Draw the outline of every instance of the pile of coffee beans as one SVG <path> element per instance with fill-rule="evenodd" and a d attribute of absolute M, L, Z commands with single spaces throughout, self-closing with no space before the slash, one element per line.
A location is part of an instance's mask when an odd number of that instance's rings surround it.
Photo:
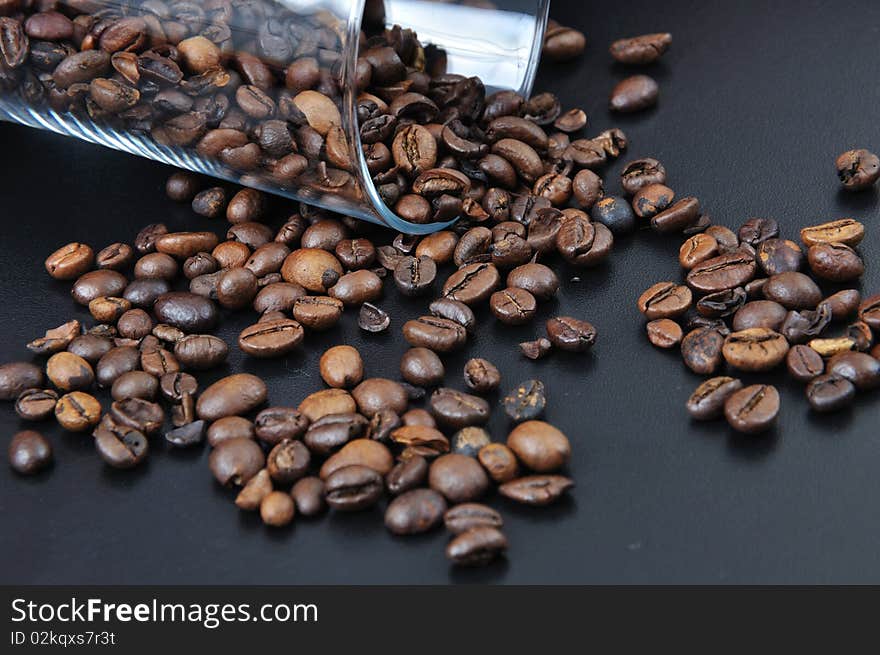
<path fill-rule="evenodd" d="M 685 365 L 697 375 L 712 376 L 697 388 L 687 402 L 687 410 L 696 420 L 708 420 L 724 416 L 733 429 L 747 433 L 761 433 L 773 427 L 781 407 L 778 389 L 766 384 L 745 385 L 734 375 L 767 372 L 784 365 L 793 379 L 806 384 L 806 399 L 815 412 L 831 412 L 851 405 L 857 393 L 880 387 L 880 349 L 875 344 L 875 333 L 880 327 L 880 295 L 863 298 L 856 286 L 866 267 L 857 248 L 865 235 L 865 225 L 849 217 L 803 228 L 798 242 L 781 237 L 777 221 L 767 218 L 751 218 L 736 231 L 714 224 L 689 237 L 679 249 L 679 263 L 686 274 L 684 282 L 664 281 L 652 285 L 638 298 L 638 309 L 648 321 L 646 328 L 650 343 L 660 348 L 679 348 Z"/>

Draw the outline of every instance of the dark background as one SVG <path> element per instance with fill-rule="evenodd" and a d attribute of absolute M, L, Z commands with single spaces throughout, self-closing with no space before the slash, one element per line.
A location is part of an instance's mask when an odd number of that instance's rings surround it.
<path fill-rule="evenodd" d="M 5 583 L 225 583 L 236 584 L 493 582 L 498 583 L 855 583 L 880 581 L 880 474 L 880 409 L 874 397 L 862 397 L 852 410 L 832 417 L 811 416 L 799 386 L 778 375 L 756 378 L 780 383 L 784 403 L 777 432 L 759 438 L 733 435 L 722 423 L 692 424 L 682 406 L 699 379 L 685 370 L 676 355 L 655 350 L 647 342 L 634 299 L 651 283 L 680 276 L 676 256 L 681 239 L 642 232 L 619 243 L 609 264 L 572 281 L 568 270 L 557 302 L 541 307 L 541 318 L 564 313 L 592 320 L 601 334 L 594 352 L 586 357 L 557 354 L 537 364 L 520 358 L 515 344 L 536 334 L 540 325 L 506 329 L 489 319 L 465 353 L 447 359 L 449 384 L 456 387 L 467 356 L 486 356 L 500 366 L 506 387 L 539 376 L 548 386 L 548 417 L 569 435 L 575 449 L 570 473 L 578 483 L 570 501 L 538 511 L 491 500 L 504 514 L 511 547 L 508 560 L 481 571 L 452 571 L 443 558 L 444 533 L 399 540 L 384 531 L 379 510 L 353 516 L 330 515 L 318 521 L 297 520 L 291 529 L 271 531 L 233 506 L 231 493 L 216 487 L 206 467 L 208 451 L 170 452 L 158 443 L 146 466 L 128 473 L 108 470 L 94 452 L 90 437 L 41 426 L 55 445 L 57 464 L 52 471 L 28 480 L 0 470 L 0 568 Z M 617 192 L 619 166 L 628 159 L 652 155 L 662 160 L 679 195 L 696 195 L 716 222 L 734 227 L 750 216 L 774 216 L 793 239 L 801 226 L 849 215 L 869 226 L 862 249 L 869 262 L 863 291 L 878 292 L 877 190 L 852 195 L 839 192 L 833 164 L 837 153 L 856 146 L 879 150 L 880 6 L 872 0 L 844 2 L 590 2 L 554 2 L 551 15 L 588 33 L 589 46 L 581 61 L 542 69 L 535 89 L 556 91 L 566 106 L 582 105 L 590 117 L 589 134 L 617 125 L 630 135 L 631 148 L 605 178 L 608 192 Z M 23 344 L 71 317 L 88 318 L 67 296 L 68 284 L 51 282 L 41 266 L 46 255 L 64 242 L 83 239 L 98 248 L 116 240 L 129 241 L 144 224 L 163 220 L 173 229 L 226 229 L 166 200 L 161 188 L 171 169 L 145 160 L 26 128 L 3 124 L 0 193 L 3 220 L 0 247 L 0 362 L 28 357 Z M 397 377 L 397 360 L 406 347 L 398 329 L 424 302 L 402 302 L 392 287 L 381 304 L 393 314 L 392 330 L 380 337 L 361 334 L 351 313 L 330 334 L 308 338 L 308 347 L 288 360 L 259 364 L 232 356 L 231 368 L 258 372 L 268 378 L 272 404 L 294 404 L 321 386 L 316 362 L 326 346 L 348 342 L 363 349 L 368 375 Z M 659 108 L 635 117 L 613 117 L 606 109 L 608 91 L 628 70 L 612 65 L 606 46 L 616 38 L 660 30 L 674 32 L 674 46 L 650 71 L 662 88 Z M 23 427 L 8 406 L 0 414 L 0 429 L 7 438 Z M 222 335 L 231 340 L 253 316 L 240 315 L 225 322 Z M 497 440 L 506 437 L 506 421 L 497 414 L 490 425 Z M 293 205 L 279 203 L 272 215 L 279 220 L 294 210 Z"/>

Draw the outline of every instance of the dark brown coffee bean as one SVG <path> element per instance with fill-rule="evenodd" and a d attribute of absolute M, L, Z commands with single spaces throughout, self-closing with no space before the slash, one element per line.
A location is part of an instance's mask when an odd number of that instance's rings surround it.
<path fill-rule="evenodd" d="M 158 391 L 159 383 L 155 377 L 143 371 L 129 371 L 119 376 L 113 383 L 111 390 L 111 395 L 114 400 L 122 400 L 130 398 L 136 398 L 148 400 L 154 400 Z"/>
<path fill-rule="evenodd" d="M 398 382 L 383 378 L 368 378 L 355 387 L 351 394 L 357 404 L 360 413 L 369 418 L 383 409 L 390 409 L 400 415 L 407 409 L 408 399 L 406 391 Z"/>
<path fill-rule="evenodd" d="M 137 235 L 134 242 L 135 248 L 139 253 L 144 254 L 155 251 L 155 242 L 162 234 L 167 234 L 168 230 L 167 225 L 160 223 L 156 223 L 145 226 Z"/>
<path fill-rule="evenodd" d="M 123 293 L 123 297 L 135 307 L 145 309 L 151 309 L 159 297 L 169 292 L 170 287 L 166 280 L 156 279 L 142 279 L 133 281 L 126 286 Z"/>
<path fill-rule="evenodd" d="M 866 299 L 859 305 L 858 310 L 859 319 L 867 324 L 874 330 L 880 330 L 880 293 Z"/>
<path fill-rule="evenodd" d="M 266 459 L 260 446 L 254 440 L 240 437 L 223 440 L 215 446 L 209 457 L 209 467 L 216 480 L 223 486 L 243 486 L 261 470 L 263 469 L 266 463 Z"/>
<path fill-rule="evenodd" d="M 559 287 L 559 281 L 555 272 L 544 264 L 530 263 L 516 267 L 508 274 L 507 281 L 508 287 L 515 287 L 528 291 L 536 298 L 540 300 L 549 300 L 555 296 Z"/>
<path fill-rule="evenodd" d="M 110 427 L 99 427 L 94 434 L 94 440 L 98 453 L 105 462 L 113 468 L 124 469 L 132 468 L 146 459 L 149 449 L 147 437 L 136 429 L 129 426 L 115 424 Z"/>
<path fill-rule="evenodd" d="M 16 433 L 10 442 L 7 450 L 10 467 L 17 473 L 21 475 L 33 475 L 50 466 L 53 460 L 53 453 L 51 443 L 40 433 L 31 430 L 27 430 Z"/>
<path fill-rule="evenodd" d="M 874 335 L 869 325 L 862 321 L 857 321 L 847 327 L 846 335 L 855 342 L 855 349 L 861 352 L 866 352 L 870 350 L 874 342 Z M 820 304 L 819 308 L 823 308 L 823 304 Z"/>
<path fill-rule="evenodd" d="M 440 493 L 451 503 L 461 503 L 475 500 L 480 497 L 488 490 L 489 480 L 483 468 L 473 457 L 457 454 L 446 454 L 436 459 L 431 465 L 429 471 L 429 484 L 432 489 Z"/>
<path fill-rule="evenodd" d="M 136 370 L 140 367 L 140 353 L 137 348 L 128 346 L 114 348 L 101 357 L 95 367 L 97 381 L 99 386 L 107 388 L 121 375 L 126 372 Z"/>
<path fill-rule="evenodd" d="M 746 291 L 741 287 L 736 288 L 709 294 L 702 297 L 696 304 L 696 310 L 703 316 L 710 318 L 723 318 L 732 315 L 746 303 L 747 297 Z"/>
<path fill-rule="evenodd" d="M 294 501 L 296 506 L 296 511 L 299 515 L 309 517 L 315 516 L 323 512 L 326 508 L 326 504 L 324 498 L 325 490 L 323 481 L 319 478 L 311 476 L 302 478 L 296 482 L 291 490 L 290 494 Z"/>
<path fill-rule="evenodd" d="M 682 339 L 681 349 L 683 360 L 690 370 L 699 375 L 712 375 L 720 365 L 722 360 L 722 349 L 724 342 L 724 337 L 717 329 L 709 327 L 695 328 Z"/>
<path fill-rule="evenodd" d="M 306 295 L 305 290 L 297 284 L 282 282 L 278 282 L 267 285 L 260 290 L 254 300 L 253 305 L 254 310 L 263 314 L 267 312 L 287 312 L 291 311 L 296 300 Z"/>
<path fill-rule="evenodd" d="M 394 281 L 398 289 L 403 295 L 411 297 L 421 295 L 429 291 L 436 277 L 437 270 L 436 263 L 430 258 L 425 256 L 417 257 L 408 256 L 401 259 L 394 271 Z"/>
<path fill-rule="evenodd" d="M 647 335 L 650 343 L 656 347 L 667 349 L 679 345 L 683 337 L 683 331 L 680 325 L 671 319 L 657 319 L 646 324 Z"/>
<path fill-rule="evenodd" d="M 467 334 L 464 327 L 457 323 L 447 319 L 431 316 L 424 316 L 414 320 L 407 321 L 403 327 L 404 338 L 412 347 L 423 347 L 438 352 L 446 353 L 458 349 L 464 345 L 467 339 Z"/>
<path fill-rule="evenodd" d="M 452 321 L 458 324 L 468 332 L 472 331 L 476 323 L 476 320 L 472 310 L 466 304 L 450 298 L 438 298 L 429 304 L 429 311 L 436 317 Z"/>
<path fill-rule="evenodd" d="M 39 421 L 47 419 L 54 414 L 54 410 L 58 400 L 58 394 L 54 391 L 50 389 L 44 390 L 36 388 L 24 390 L 18 397 L 15 404 L 15 411 L 21 419 L 31 421 Z"/>
<path fill-rule="evenodd" d="M 42 386 L 46 380 L 42 369 L 33 364 L 24 362 L 12 362 L 0 365 L 0 400 L 15 400 L 25 390 Z"/>
<path fill-rule="evenodd" d="M 309 468 L 311 456 L 309 451 L 301 441 L 285 439 L 273 447 L 266 459 L 266 468 L 270 476 L 275 483 L 285 485 L 291 484 L 306 474 Z"/>
<path fill-rule="evenodd" d="M 173 446 L 182 448 L 195 446 L 203 442 L 204 440 L 207 427 L 207 423 L 202 420 L 194 421 L 173 429 L 165 433 L 166 441 Z"/>
<path fill-rule="evenodd" d="M 637 303 L 639 311 L 650 320 L 665 318 L 672 318 L 684 314 L 691 306 L 693 297 L 690 289 L 683 285 L 678 285 L 673 282 L 661 282 L 653 285 L 640 296 Z"/>
<path fill-rule="evenodd" d="M 261 358 L 281 357 L 295 350 L 302 342 L 304 337 L 304 331 L 302 327 L 297 321 L 289 319 L 280 319 L 271 321 L 261 322 L 244 329 L 238 337 L 238 346 L 242 351 L 251 356 Z"/>
<path fill-rule="evenodd" d="M 184 396 L 189 396 L 194 397 L 198 390 L 198 382 L 195 377 L 187 373 L 179 372 L 172 372 L 162 375 L 159 379 L 159 389 L 164 399 L 170 403 L 182 403 Z"/>
<path fill-rule="evenodd" d="M 591 170 L 587 169 L 583 169 L 576 174 L 572 181 L 572 192 L 578 206 L 585 211 L 591 209 L 597 201 L 604 197 L 604 185 L 601 177 Z"/>
<path fill-rule="evenodd" d="M 806 397 L 813 411 L 824 413 L 838 411 L 851 405 L 855 398 L 856 388 L 850 381 L 833 373 L 821 375 L 811 380 L 806 387 Z"/>
<path fill-rule="evenodd" d="M 391 432 L 402 425 L 400 417 L 394 412 L 388 409 L 383 409 L 376 413 L 370 421 L 367 432 L 367 437 L 383 443 L 389 443 Z"/>
<path fill-rule="evenodd" d="M 445 369 L 442 362 L 435 352 L 423 347 L 415 347 L 406 351 L 401 358 L 400 365 L 401 376 L 408 382 L 414 385 L 422 387 L 429 387 L 441 384 L 445 376 Z"/>
<path fill-rule="evenodd" d="M 381 475 L 369 467 L 360 465 L 349 465 L 338 469 L 324 479 L 325 487 L 325 496 L 327 504 L 335 510 L 344 511 L 357 511 L 366 509 L 374 505 L 382 495 L 383 489 L 383 481 Z"/>
<path fill-rule="evenodd" d="M 475 528 L 487 527 L 496 529 L 500 529 L 503 525 L 503 520 L 500 514 L 491 507 L 478 503 L 464 503 L 455 506 L 446 511 L 443 517 L 444 525 L 449 532 L 458 535 Z"/>
<path fill-rule="evenodd" d="M 259 507 L 261 519 L 265 525 L 273 527 L 283 527 L 291 523 L 295 515 L 295 503 L 293 499 L 289 494 L 279 491 L 270 491 L 261 501 Z"/>
<path fill-rule="evenodd" d="M 820 304 L 816 311 L 806 310 L 801 312 L 791 311 L 787 313 L 786 317 L 778 331 L 792 344 L 804 343 L 821 335 L 829 324 L 831 320 L 830 310 L 825 306 Z"/>
<path fill-rule="evenodd" d="M 742 286 L 754 278 L 757 269 L 754 257 L 740 251 L 735 251 L 703 261 L 691 269 L 687 276 L 687 284 L 693 289 L 702 293 L 712 293 Z"/>
<path fill-rule="evenodd" d="M 632 207 L 635 214 L 641 218 L 651 218 L 669 208 L 675 196 L 674 191 L 668 187 L 662 184 L 649 184 L 638 190 L 633 197 L 632 202 Z M 663 222 L 660 227 L 665 227 L 667 222 Z"/>
<path fill-rule="evenodd" d="M 738 331 L 753 328 L 765 328 L 780 332 L 788 311 L 777 302 L 765 300 L 756 300 L 747 303 L 737 310 L 733 318 L 733 330 Z"/>
<path fill-rule="evenodd" d="M 251 304 L 259 289 L 258 279 L 251 270 L 242 267 L 235 267 L 224 271 L 218 279 L 217 288 L 217 299 L 221 306 L 228 309 L 241 309 Z"/>
<path fill-rule="evenodd" d="M 78 278 L 90 270 L 94 262 L 94 253 L 91 247 L 82 243 L 74 242 L 61 247 L 50 255 L 44 262 L 44 266 L 49 275 L 58 280 L 69 280 Z"/>
<path fill-rule="evenodd" d="M 343 413 L 341 414 L 328 414 L 311 423 L 304 437 L 304 442 L 313 453 L 320 455 L 329 455 L 342 447 L 351 440 L 364 437 L 369 424 L 368 420 L 362 415 L 355 413 Z"/>
<path fill-rule="evenodd" d="M 446 550 L 446 557 L 456 565 L 470 567 L 487 565 L 505 553 L 508 547 L 507 538 L 497 529 L 485 526 L 470 529 L 458 535 L 448 543 Z"/>
<path fill-rule="evenodd" d="M 799 270 L 803 261 L 803 251 L 794 241 L 772 238 L 760 243 L 757 248 L 757 260 L 766 275 L 771 276 L 786 272 Z"/>
<path fill-rule="evenodd" d="M 180 371 L 180 365 L 176 358 L 171 352 L 159 347 L 153 347 L 142 350 L 140 364 L 143 370 L 159 378 L 166 373 Z"/>
<path fill-rule="evenodd" d="M 543 412 L 546 405 L 546 399 L 543 383 L 537 380 L 529 380 L 522 383 L 512 390 L 502 401 L 505 411 L 510 419 L 515 422 L 527 421 L 538 418 Z"/>
<path fill-rule="evenodd" d="M 401 535 L 416 534 L 426 532 L 438 525 L 447 509 L 446 500 L 437 492 L 430 489 L 415 489 L 402 493 L 389 504 L 385 514 L 385 527 L 394 534 Z"/>
<path fill-rule="evenodd" d="M 574 482 L 569 478 L 559 475 L 533 475 L 512 480 L 499 486 L 498 491 L 502 496 L 519 503 L 534 506 L 544 506 L 557 501 L 569 490 L 574 487 Z"/>
<path fill-rule="evenodd" d="M 108 53 L 102 50 L 86 50 L 74 53 L 65 58 L 55 69 L 52 74 L 52 78 L 55 84 L 62 89 L 66 89 L 77 83 L 86 83 L 95 78 L 106 74 L 110 67 L 110 57 Z M 10 64 L 10 58 L 13 62 L 20 56 L 25 56 L 27 49 L 16 46 L 10 47 L 7 44 L 8 52 L 4 52 L 4 59 L 9 67 L 14 68 Z M 3 40 L 6 44 L 11 42 Z"/>
<path fill-rule="evenodd" d="M 716 239 L 710 235 L 705 233 L 701 233 L 693 236 L 686 240 L 682 245 L 679 251 L 679 262 L 682 268 L 689 270 L 701 263 L 718 255 L 719 244 Z"/>
<path fill-rule="evenodd" d="M 267 397 L 267 388 L 262 379 L 250 374 L 242 373 L 228 376 L 219 380 L 204 390 L 198 400 L 196 409 L 200 418 L 211 421 L 227 416 L 246 414 L 264 403 Z"/>
<path fill-rule="evenodd" d="M 808 263 L 812 272 L 817 277 L 835 282 L 847 282 L 861 277 L 865 269 L 864 263 L 859 255 L 850 247 L 844 244 L 836 243 L 822 243 L 810 247 L 807 254 Z"/>
<path fill-rule="evenodd" d="M 71 295 L 78 304 L 86 306 L 93 300 L 100 297 L 117 297 L 122 295 L 128 283 L 127 279 L 119 272 L 107 269 L 88 272 L 80 276 L 72 286 Z"/>
<path fill-rule="evenodd" d="M 768 218 L 750 218 L 739 228 L 738 235 L 741 243 L 748 244 L 757 248 L 760 243 L 777 237 L 779 233 L 779 225 L 774 219 Z"/>
<path fill-rule="evenodd" d="M 116 424 L 128 427 L 148 435 L 156 433 L 161 429 L 165 416 L 161 406 L 153 402 L 139 398 L 129 397 L 114 402 L 111 406 L 109 415 Z"/>
<path fill-rule="evenodd" d="M 172 200 L 179 202 L 190 202 L 199 190 L 200 185 L 198 176 L 188 171 L 181 171 L 174 172 L 167 180 L 165 188 L 167 196 Z"/>
<path fill-rule="evenodd" d="M 689 398 L 686 404 L 687 410 L 691 417 L 697 420 L 710 420 L 721 417 L 726 399 L 743 386 L 740 380 L 730 377 L 722 376 L 708 379 L 699 385 Z"/>
<path fill-rule="evenodd" d="M 391 495 L 398 495 L 420 486 L 426 481 L 428 473 L 428 464 L 426 459 L 420 455 L 415 455 L 404 460 L 395 465 L 393 469 L 386 475 L 385 482 L 387 489 Z"/>
<path fill-rule="evenodd" d="M 880 362 L 873 357 L 863 352 L 844 352 L 834 356 L 829 360 L 827 368 L 828 372 L 852 382 L 859 391 L 872 390 L 880 387 Z"/>
<path fill-rule="evenodd" d="M 120 243 L 114 243 L 98 252 L 95 258 L 95 263 L 98 269 L 103 269 L 122 270 L 129 266 L 134 258 L 134 251 L 128 244 Z"/>
<path fill-rule="evenodd" d="M 507 325 L 521 325 L 531 320 L 537 311 L 537 303 L 535 297 L 529 292 L 520 288 L 510 287 L 501 291 L 496 292 L 491 295 L 489 305 L 494 316 L 501 322 Z"/>
<path fill-rule="evenodd" d="M 545 327 L 548 338 L 555 347 L 568 352 L 585 352 L 591 349 L 597 340 L 597 331 L 593 325 L 583 320 L 564 316 L 549 319 Z"/>
<path fill-rule="evenodd" d="M 313 248 L 303 248 L 294 251 L 287 257 L 281 269 L 281 273 L 286 282 L 294 282 L 314 293 L 326 293 L 327 288 L 323 281 L 323 277 L 326 271 L 332 271 L 341 276 L 344 272 L 339 262 L 333 254 L 325 250 Z"/>
<path fill-rule="evenodd" d="M 666 184 L 666 171 L 662 164 L 657 160 L 652 158 L 643 158 L 628 163 L 624 167 L 621 173 L 621 182 L 625 191 L 630 194 L 634 194 L 644 187 L 651 184 Z"/>
<path fill-rule="evenodd" d="M 795 272 L 785 272 L 770 278 L 764 288 L 764 295 L 768 300 L 772 300 L 791 310 L 813 309 L 822 301 L 821 291 L 814 281 L 803 273 Z"/>
<path fill-rule="evenodd" d="M 613 246 L 614 240 L 611 231 L 604 225 L 600 223 L 591 223 L 587 217 L 581 214 L 566 215 L 561 222 L 556 237 L 556 247 L 562 257 L 571 265 L 588 267 L 599 264 L 608 256 Z"/>
<path fill-rule="evenodd" d="M 699 217 L 700 208 L 698 199 L 691 197 L 687 197 L 678 200 L 666 209 L 654 215 L 651 219 L 651 225 L 654 230 L 661 233 L 681 232 L 695 222 Z"/>
<path fill-rule="evenodd" d="M 661 57 L 671 45 L 672 37 L 670 33 L 652 33 L 615 41 L 610 47 L 610 53 L 615 60 L 621 63 L 632 65 L 642 65 L 652 63 Z"/>
<path fill-rule="evenodd" d="M 236 416 L 228 416 L 213 422 L 208 429 L 207 434 L 207 439 L 210 446 L 215 447 L 221 442 L 232 439 L 245 439 L 252 440 L 255 438 L 254 429 L 254 424 L 249 420 L 245 418 Z"/>
<path fill-rule="evenodd" d="M 326 330 L 337 324 L 343 312 L 343 304 L 340 300 L 326 296 L 303 296 L 294 301 L 292 312 L 294 319 L 304 327 L 315 330 Z"/>
<path fill-rule="evenodd" d="M 491 436 L 483 427 L 469 426 L 459 430 L 452 435 L 450 446 L 453 453 L 464 455 L 470 457 L 476 457 L 480 450 L 491 442 Z"/>
<path fill-rule="evenodd" d="M 644 110 L 656 104 L 659 94 L 659 87 L 655 80 L 645 75 L 636 75 L 625 79 L 616 85 L 612 91 L 609 103 L 611 111 L 626 113 Z"/>
<path fill-rule="evenodd" d="M 154 311 L 158 319 L 162 322 L 178 328 L 188 333 L 205 333 L 211 331 L 216 325 L 218 318 L 218 312 L 216 306 L 209 300 L 193 293 L 177 292 L 169 292 L 158 297 L 154 305 Z"/>
<path fill-rule="evenodd" d="M 214 368 L 225 362 L 228 354 L 228 345 L 221 339 L 212 335 L 187 335 L 174 344 L 174 357 L 186 368 L 192 370 L 204 370 Z"/>
<path fill-rule="evenodd" d="M 848 190 L 855 191 L 869 188 L 880 179 L 880 158 L 868 150 L 862 149 L 855 149 L 842 153 L 836 160 L 837 173 L 843 187 Z"/>
<path fill-rule="evenodd" d="M 450 445 L 448 440 L 437 428 L 427 425 L 404 425 L 393 430 L 390 435 L 391 439 L 394 443 L 404 447 L 411 454 L 416 454 L 428 458 L 432 458 L 450 451 Z"/>
<path fill-rule="evenodd" d="M 370 267 L 376 259 L 376 250 L 372 242 L 364 238 L 357 238 L 355 239 L 343 239 L 335 246 L 335 254 L 339 260 L 346 269 L 353 270 Z"/>
<path fill-rule="evenodd" d="M 724 411 L 725 416 L 730 426 L 737 431 L 749 434 L 755 434 L 769 430 L 775 423 L 780 409 L 780 398 L 777 389 L 770 385 L 757 384 L 742 389 L 730 395 L 725 402 Z"/>
<path fill-rule="evenodd" d="M 467 426 L 484 424 L 489 418 L 490 408 L 487 402 L 479 397 L 448 388 L 442 387 L 433 392 L 429 401 L 430 409 L 439 423 L 445 427 L 459 429 Z"/>
<path fill-rule="evenodd" d="M 578 131 L 584 128 L 587 124 L 587 115 L 581 108 L 574 108 L 562 114 L 554 121 L 553 125 L 556 129 L 566 133 L 570 133 Z"/>
<path fill-rule="evenodd" d="M 118 332 L 121 337 L 133 339 L 142 339 L 148 336 L 153 331 L 153 320 L 147 312 L 141 309 L 129 309 L 120 316 L 116 324 Z"/>
<path fill-rule="evenodd" d="M 804 345 L 795 345 L 789 351 L 786 358 L 787 368 L 790 375 L 795 379 L 802 382 L 807 382 L 823 374 L 825 370 L 825 365 L 821 356 L 808 346 Z"/>
<path fill-rule="evenodd" d="M 53 354 L 66 349 L 81 332 L 82 326 L 78 320 L 71 320 L 55 328 L 50 329 L 45 332 L 43 337 L 38 338 L 28 343 L 26 347 L 32 352 L 36 354 L 43 355 Z"/>
<path fill-rule="evenodd" d="M 569 61 L 581 55 L 586 47 L 586 39 L 583 33 L 575 29 L 559 25 L 548 25 L 541 52 L 543 58 L 549 61 L 558 62 Z"/>
<path fill-rule="evenodd" d="M 478 393 L 486 394 L 496 390 L 499 386 L 501 381 L 501 375 L 496 366 L 487 360 L 480 358 L 474 358 L 467 361 L 464 368 L 464 380 L 468 388 Z"/>
<path fill-rule="evenodd" d="M 319 364 L 319 371 L 322 378 L 328 386 L 338 388 L 350 388 L 360 383 L 363 378 L 364 370 L 363 362 L 359 352 L 351 346 L 345 345 L 331 347 L 322 355 Z"/>
<path fill-rule="evenodd" d="M 46 366 L 46 375 L 55 387 L 63 392 L 88 388 L 95 380 L 94 372 L 90 364 L 82 358 L 69 352 L 59 352 L 48 359 Z"/>
<path fill-rule="evenodd" d="M 262 469 L 246 483 L 236 497 L 235 502 L 236 506 L 245 511 L 254 511 L 259 509 L 264 498 L 273 492 L 273 485 L 267 469 Z"/>
<path fill-rule="evenodd" d="M 865 236 L 865 228 L 863 224 L 851 218 L 843 218 L 818 225 L 804 228 L 800 231 L 801 240 L 808 248 L 823 243 L 841 243 L 853 247 L 857 246 Z"/>

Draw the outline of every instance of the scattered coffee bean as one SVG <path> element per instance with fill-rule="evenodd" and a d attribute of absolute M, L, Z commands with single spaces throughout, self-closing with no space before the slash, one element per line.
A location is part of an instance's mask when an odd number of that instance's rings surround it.
<path fill-rule="evenodd" d="M 770 385 L 756 384 L 739 390 L 730 395 L 725 402 L 724 409 L 725 417 L 732 428 L 742 433 L 755 434 L 769 430 L 775 423 L 780 409 L 780 398 L 777 389 Z"/>
<path fill-rule="evenodd" d="M 672 37 L 670 33 L 654 33 L 615 41 L 610 48 L 611 55 L 618 62 L 631 65 L 643 65 L 652 63 L 661 57 L 671 45 Z"/>
<path fill-rule="evenodd" d="M 564 316 L 549 319 L 546 324 L 547 337 L 555 347 L 568 352 L 585 352 L 591 349 L 597 339 L 597 330 L 589 323 L 579 319 Z"/>
<path fill-rule="evenodd" d="M 401 535 L 416 534 L 426 532 L 438 525 L 442 519 L 447 508 L 446 500 L 437 492 L 431 489 L 414 489 L 405 492 L 396 497 L 389 505 L 385 513 L 385 525 L 392 534 Z"/>
<path fill-rule="evenodd" d="M 53 453 L 51 443 L 41 434 L 31 430 L 27 430 L 15 434 L 9 444 L 7 453 L 10 466 L 13 470 L 22 475 L 32 475 L 46 468 L 52 463 Z"/>
<path fill-rule="evenodd" d="M 812 409 L 818 412 L 829 412 L 838 411 L 852 404 L 856 394 L 856 387 L 848 380 L 833 373 L 817 376 L 809 382 L 806 388 L 806 397 Z"/>
<path fill-rule="evenodd" d="M 544 411 L 546 404 L 546 400 L 543 383 L 537 380 L 527 380 L 516 387 L 502 400 L 505 411 L 510 419 L 515 422 L 527 421 L 538 418 Z"/>
<path fill-rule="evenodd" d="M 532 475 L 509 481 L 500 485 L 498 490 L 501 495 L 518 503 L 535 506 L 544 506 L 557 501 L 569 490 L 575 485 L 570 478 L 559 475 Z"/>

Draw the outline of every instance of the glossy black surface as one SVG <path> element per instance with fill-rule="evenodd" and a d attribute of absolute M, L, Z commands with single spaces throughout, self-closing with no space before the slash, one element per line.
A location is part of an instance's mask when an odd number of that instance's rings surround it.
<path fill-rule="evenodd" d="M 483 326 L 467 351 L 446 359 L 450 385 L 462 388 L 461 369 L 468 356 L 487 356 L 503 373 L 502 391 L 536 376 L 547 384 L 548 417 L 569 435 L 575 447 L 571 473 L 577 484 L 570 501 L 542 510 L 520 509 L 498 499 L 511 545 L 509 560 L 481 571 L 452 571 L 443 557 L 446 534 L 396 539 L 383 528 L 381 512 L 298 521 L 290 530 L 270 531 L 232 505 L 232 494 L 216 487 L 206 467 L 208 449 L 173 453 L 158 443 L 147 465 L 129 473 L 110 470 L 97 458 L 90 436 L 62 433 L 54 424 L 44 427 L 55 448 L 56 467 L 33 479 L 19 479 L 4 465 L 0 473 L 0 571 L 6 583 L 416 583 L 879 582 L 880 570 L 878 395 L 861 396 L 852 410 L 823 418 L 810 414 L 801 387 L 780 374 L 747 378 L 781 383 L 783 405 L 780 429 L 765 437 L 734 436 L 722 423 L 692 424 L 683 403 L 700 380 L 686 371 L 676 356 L 648 345 L 634 300 L 651 283 L 680 276 L 676 258 L 680 239 L 641 232 L 620 242 L 609 265 L 593 271 L 566 271 L 558 302 L 542 305 L 539 317 L 568 313 L 595 323 L 599 341 L 592 356 L 557 354 L 539 363 L 520 358 L 515 343 L 535 336 L 539 326 L 503 327 L 482 311 Z M 848 215 L 867 223 L 865 292 L 880 291 L 877 190 L 851 195 L 839 192 L 833 164 L 837 153 L 856 146 L 879 150 L 880 60 L 877 53 L 880 6 L 872 0 L 843 2 L 556 2 L 552 13 L 559 21 L 585 29 L 590 45 L 580 62 L 541 70 L 537 88 L 558 92 L 566 106 L 581 105 L 590 117 L 589 135 L 619 125 L 630 136 L 631 148 L 606 174 L 606 190 L 618 193 L 617 173 L 625 160 L 647 155 L 661 159 L 678 194 L 697 196 L 716 222 L 734 227 L 750 216 L 774 216 L 792 239 L 802 225 Z M 3 217 L 0 244 L 0 362 L 28 357 L 23 343 L 71 317 L 88 317 L 67 295 L 68 284 L 52 282 L 41 268 L 46 255 L 64 242 L 83 239 L 98 248 L 117 240 L 129 241 L 144 224 L 163 220 L 173 229 L 226 229 L 225 223 L 203 219 L 164 198 L 163 183 L 171 168 L 34 130 L 3 124 L 0 128 L 0 205 Z M 281 362 L 254 362 L 234 351 L 233 367 L 266 376 L 273 404 L 294 404 L 321 385 L 316 364 L 324 347 L 347 342 L 363 348 L 368 375 L 397 377 L 397 360 L 405 348 L 399 327 L 428 302 L 403 300 L 389 283 L 382 306 L 393 314 L 392 329 L 380 336 L 359 333 L 354 312 L 329 334 L 307 337 L 307 349 Z M 628 69 L 613 65 L 606 47 L 615 38 L 662 30 L 674 32 L 674 44 L 660 64 L 647 69 L 661 84 L 660 106 L 645 114 L 615 118 L 606 110 L 607 94 Z M 23 426 L 8 405 L 0 409 L 0 429 L 6 441 Z M 231 339 L 253 316 L 245 313 L 225 322 L 221 335 Z M 506 437 L 505 415 L 497 406 L 491 425 L 496 440 Z M 276 222 L 294 209 L 281 204 L 272 213 Z"/>

